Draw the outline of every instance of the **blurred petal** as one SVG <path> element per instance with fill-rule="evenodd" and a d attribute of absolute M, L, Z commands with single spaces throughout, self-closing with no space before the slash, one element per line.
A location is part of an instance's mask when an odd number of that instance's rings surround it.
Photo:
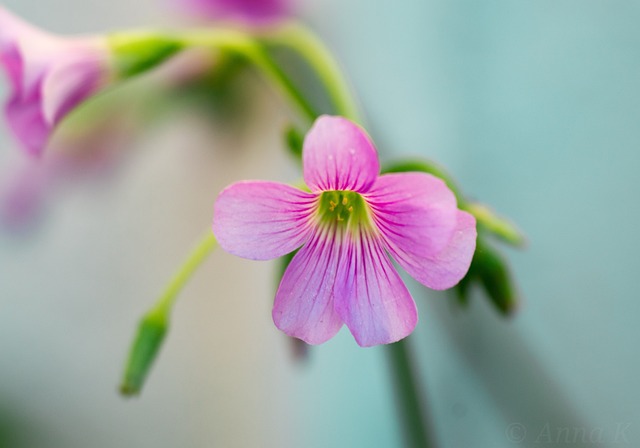
<path fill-rule="evenodd" d="M 233 184 L 221 192 L 216 201 L 214 208 L 213 231 L 223 249 L 232 254 L 253 260 L 266 260 L 276 258 L 293 251 L 309 239 L 311 228 L 310 220 L 316 201 L 316 196 L 285 184 L 262 181 L 246 181 Z"/>
<path fill-rule="evenodd" d="M 367 201 L 372 209 L 374 220 L 384 237 L 400 250 L 419 257 L 427 257 L 438 254 L 448 243 L 456 226 L 457 218 L 457 208 L 455 196 L 442 180 L 426 173 L 399 173 L 384 175 L 378 178 L 371 190 L 366 196 Z"/>
<path fill-rule="evenodd" d="M 417 309 L 409 292 L 393 266 L 380 241 L 367 234 L 363 234 L 359 237 L 345 245 L 340 271 L 336 285 L 336 310 L 350 330 L 359 345 L 364 347 L 395 342 L 409 335 L 417 324 Z"/>
<path fill-rule="evenodd" d="M 343 117 L 320 116 L 316 121 L 304 140 L 303 153 L 304 180 L 312 191 L 329 190 L 350 190 L 358 192 L 366 192 L 376 180 L 380 170 L 379 160 L 374 146 L 364 131 L 358 126 Z"/>
<path fill-rule="evenodd" d="M 109 57 L 109 53 L 105 42 L 101 39 L 88 40 L 76 48 L 70 48 L 62 53 L 59 57 L 56 64 L 50 68 L 42 84 L 42 107 L 44 116 L 48 123 L 55 124 L 80 103 L 92 95 L 108 82 L 107 68 Z"/>
<path fill-rule="evenodd" d="M 397 245 L 393 240 L 386 239 L 388 249 L 394 258 L 410 275 L 423 284 L 433 289 L 440 290 L 448 289 L 456 284 L 464 277 L 468 270 L 475 250 L 476 242 L 476 222 L 474 217 L 468 213 L 458 210 L 456 227 L 446 247 L 437 254 L 422 254 Z"/>
<path fill-rule="evenodd" d="M 52 128 L 44 119 L 39 100 L 40 96 L 37 92 L 34 97 L 25 101 L 18 98 L 14 95 L 5 106 L 5 113 L 8 124 L 27 152 L 32 155 L 40 155 L 49 138 Z"/>
<path fill-rule="evenodd" d="M 39 155 L 46 145 L 53 129 L 66 114 L 106 84 L 111 73 L 110 54 L 105 37 L 65 39 L 46 33 L 25 23 L 0 6 L 0 62 L 8 76 L 12 90 L 5 111 L 10 127 L 30 154 Z"/>
<path fill-rule="evenodd" d="M 213 20 L 229 19 L 246 23 L 249 25 L 266 25 L 283 18 L 285 18 L 291 14 L 292 6 L 290 0 L 172 0 L 180 7 L 195 16 L 204 17 Z"/>
<path fill-rule="evenodd" d="M 344 324 L 334 309 L 333 300 L 333 291 L 340 254 L 340 242 L 336 240 L 335 229 L 329 229 L 327 233 L 316 232 L 310 241 L 295 256 L 285 272 L 277 292 L 272 315 L 275 325 L 287 335 L 301 339 L 310 344 L 320 344 L 332 338 Z"/>

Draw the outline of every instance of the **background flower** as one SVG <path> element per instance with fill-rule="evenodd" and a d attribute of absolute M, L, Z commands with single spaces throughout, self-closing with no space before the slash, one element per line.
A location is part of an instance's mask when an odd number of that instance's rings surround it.
<path fill-rule="evenodd" d="M 196 16 L 214 20 L 229 20 L 241 22 L 250 25 L 265 25 L 286 17 L 290 15 L 292 11 L 292 0 L 172 0 L 178 7 Z"/>
<path fill-rule="evenodd" d="M 0 6 L 0 61 L 7 74 L 11 89 L 10 95 L 5 107 L 6 118 L 12 130 L 29 154 L 38 155 L 43 151 L 56 125 L 73 109 L 108 83 L 112 74 L 110 61 L 111 57 L 106 39 L 98 37 L 67 39 L 51 35 L 33 27 L 16 17 Z"/>

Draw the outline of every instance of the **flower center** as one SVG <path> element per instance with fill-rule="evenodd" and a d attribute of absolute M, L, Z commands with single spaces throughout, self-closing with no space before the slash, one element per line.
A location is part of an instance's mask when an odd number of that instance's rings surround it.
<path fill-rule="evenodd" d="M 319 200 L 318 211 L 319 222 L 322 224 L 343 227 L 347 227 L 353 230 L 357 230 L 363 226 L 370 227 L 369 206 L 360 194 L 352 191 L 324 191 L 320 196 Z"/>

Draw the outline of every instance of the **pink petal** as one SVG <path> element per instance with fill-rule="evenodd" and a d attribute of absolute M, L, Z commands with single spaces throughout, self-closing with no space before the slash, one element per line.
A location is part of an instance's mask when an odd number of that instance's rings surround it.
<path fill-rule="evenodd" d="M 110 65 L 110 51 L 105 37 L 65 39 L 46 33 L 26 23 L 0 6 L 0 62 L 7 73 L 12 87 L 10 98 L 5 107 L 5 112 L 11 128 L 29 152 L 36 155 L 40 154 L 46 145 L 52 131 L 59 121 L 76 106 L 105 85 L 112 69 Z"/>
<path fill-rule="evenodd" d="M 73 48 L 69 48 L 60 54 L 56 63 L 48 71 L 42 85 L 43 113 L 49 123 L 55 124 L 80 103 L 92 95 L 107 83 L 108 50 L 101 40 L 86 40 L 86 46 L 76 42 Z"/>
<path fill-rule="evenodd" d="M 40 94 L 36 92 L 31 97 L 23 98 L 13 95 L 5 106 L 5 113 L 9 126 L 20 141 L 29 154 L 36 156 L 41 154 L 46 145 L 52 130 L 52 126 L 45 121 L 41 108 Z"/>
<path fill-rule="evenodd" d="M 21 36 L 36 37 L 43 33 L 10 12 L 2 6 L 0 6 L 0 52 L 2 52 L 5 46 L 10 44 L 15 41 L 16 36 Z"/>
<path fill-rule="evenodd" d="M 410 275 L 423 284 L 433 289 L 442 290 L 450 288 L 459 282 L 467 273 L 475 250 L 477 233 L 475 219 L 471 214 L 458 210 L 456 214 L 457 219 L 455 229 L 446 247 L 437 254 L 421 254 L 416 251 L 411 251 L 396 244 L 391 240 L 387 239 L 387 248 L 396 260 Z"/>
<path fill-rule="evenodd" d="M 316 232 L 313 237 L 295 256 L 286 271 L 276 294 L 272 316 L 275 324 L 278 328 L 290 336 L 298 338 L 310 344 L 320 344 L 327 341 L 335 335 L 343 325 L 342 321 L 334 309 L 333 302 L 333 291 L 340 254 L 339 241 L 335 240 L 335 229 L 327 229 L 326 234 Z"/>
<path fill-rule="evenodd" d="M 374 221 L 386 239 L 400 250 L 421 257 L 426 257 L 437 254 L 448 244 L 456 225 L 457 208 L 455 196 L 442 180 L 426 173 L 409 173 L 388 174 L 380 176 L 365 198 L 372 208 Z"/>
<path fill-rule="evenodd" d="M 395 342 L 409 335 L 416 326 L 418 318 L 415 304 L 409 292 L 393 266 L 380 241 L 368 234 L 362 234 L 345 245 L 335 292 L 335 309 L 348 327 L 359 345 L 364 347 Z"/>
<path fill-rule="evenodd" d="M 20 95 L 22 91 L 22 75 L 23 65 L 22 58 L 17 46 L 10 44 L 12 45 L 7 45 L 0 49 L 0 63 L 4 68 L 7 74 L 13 93 Z"/>
<path fill-rule="evenodd" d="M 308 240 L 311 229 L 310 219 L 315 208 L 316 196 L 281 183 L 261 181 L 245 181 L 232 184 L 220 193 L 214 206 L 213 231 L 221 247 L 229 253 L 246 258 L 257 260 L 273 259 L 291 252 Z"/>
<path fill-rule="evenodd" d="M 378 157 L 374 146 L 365 132 L 358 126 L 343 117 L 320 116 L 306 136 L 303 147 L 304 180 L 312 191 L 333 190 L 350 190 L 360 192 L 366 192 L 374 182 L 379 173 L 380 167 Z"/>

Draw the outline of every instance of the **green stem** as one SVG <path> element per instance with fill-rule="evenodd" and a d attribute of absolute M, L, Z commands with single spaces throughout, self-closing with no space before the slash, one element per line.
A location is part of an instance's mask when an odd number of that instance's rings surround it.
<path fill-rule="evenodd" d="M 357 104 L 354 100 L 348 83 L 343 75 L 339 65 L 331 53 L 320 39 L 307 28 L 295 23 L 291 23 L 278 28 L 274 31 L 263 36 L 265 41 L 291 49 L 304 59 L 315 72 L 324 86 L 335 108 L 337 114 L 357 122 L 361 121 L 359 116 Z"/>
<path fill-rule="evenodd" d="M 259 42 L 247 34 L 234 30 L 217 29 L 219 30 L 207 30 L 191 32 L 182 36 L 182 40 L 185 45 L 207 47 L 219 50 L 232 52 L 246 59 L 262 72 L 264 76 L 274 84 L 287 99 L 297 107 L 302 114 L 312 121 L 319 115 L 300 91 L 295 86 L 282 70 L 273 60 Z"/>
<path fill-rule="evenodd" d="M 217 246 L 217 242 L 213 234 L 210 230 L 193 250 L 185 262 L 171 280 L 164 292 L 151 311 L 152 313 L 156 313 L 168 316 L 175 301 L 178 295 L 192 276 L 198 267 L 206 260 L 208 256 Z"/>
<path fill-rule="evenodd" d="M 426 448 L 435 446 L 429 438 L 428 431 L 427 422 L 423 408 L 424 402 L 421 398 L 418 387 L 418 380 L 412 366 L 407 340 L 406 339 L 387 346 L 387 350 L 391 360 L 392 372 L 396 394 L 400 404 L 401 420 L 404 426 L 403 431 L 406 441 L 407 448 Z"/>

